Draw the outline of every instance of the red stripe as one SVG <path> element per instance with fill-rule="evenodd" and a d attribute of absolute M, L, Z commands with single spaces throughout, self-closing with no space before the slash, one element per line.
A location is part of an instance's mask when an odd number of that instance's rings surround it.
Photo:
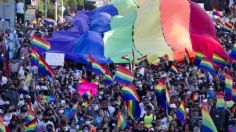
<path fill-rule="evenodd" d="M 117 71 L 121 72 L 130 76 L 133 76 L 133 74 L 127 69 L 119 65 L 117 68 Z"/>

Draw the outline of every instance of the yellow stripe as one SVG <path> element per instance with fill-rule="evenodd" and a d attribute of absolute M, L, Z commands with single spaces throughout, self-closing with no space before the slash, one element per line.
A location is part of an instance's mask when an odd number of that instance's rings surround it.
<path fill-rule="evenodd" d="M 138 50 L 143 54 L 148 56 L 148 61 L 153 64 L 157 63 L 159 61 L 158 57 L 161 57 L 168 53 L 169 58 L 173 60 L 173 53 L 171 49 L 166 42 L 164 38 L 161 24 L 160 11 L 160 0 L 146 0 L 142 6 L 138 9 L 137 18 L 134 27 L 134 42 L 137 49 Z"/>

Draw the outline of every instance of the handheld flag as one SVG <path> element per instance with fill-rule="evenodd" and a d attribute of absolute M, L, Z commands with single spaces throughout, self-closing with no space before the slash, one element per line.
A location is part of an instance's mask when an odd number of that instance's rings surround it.
<path fill-rule="evenodd" d="M 204 54 L 201 52 L 195 52 L 195 62 L 194 62 L 196 66 L 199 66 L 201 62 L 204 57 Z"/>
<path fill-rule="evenodd" d="M 186 110 L 184 101 L 182 101 L 176 113 L 176 116 L 180 121 L 185 122 L 186 120 Z"/>
<path fill-rule="evenodd" d="M 138 61 L 138 63 L 140 63 L 146 60 L 147 60 L 147 55 L 145 55 L 137 59 Z"/>
<path fill-rule="evenodd" d="M 132 83 L 134 79 L 134 77 L 132 73 L 127 69 L 119 65 L 116 70 L 117 70 L 114 76 L 114 81 L 116 81 L 121 84 L 125 84 L 128 85 Z"/>
<path fill-rule="evenodd" d="M 221 67 L 223 67 L 227 65 L 227 63 L 223 58 L 216 54 L 213 54 L 212 61 L 213 59 L 213 62 Z"/>
<path fill-rule="evenodd" d="M 227 74 L 226 72 L 225 77 L 225 99 L 226 101 L 230 101 L 231 99 L 232 90 L 233 84 L 233 79 L 228 72 Z"/>
<path fill-rule="evenodd" d="M 167 85 L 166 87 L 165 80 L 163 79 L 161 80 L 160 81 L 160 82 L 155 84 L 154 89 L 157 99 L 158 105 L 166 110 L 167 108 L 167 104 L 169 103 L 170 99 L 169 91 L 167 89 Z"/>
<path fill-rule="evenodd" d="M 128 115 L 133 119 L 138 118 L 140 118 L 141 113 L 141 109 L 139 105 L 139 102 L 132 100 L 128 100 L 130 101 L 125 101 L 125 103 Z"/>
<path fill-rule="evenodd" d="M 42 52 L 50 50 L 51 46 L 50 47 L 50 43 L 43 39 L 35 35 L 34 34 L 32 41 L 32 47 L 38 51 L 38 52 Z"/>
<path fill-rule="evenodd" d="M 44 23 L 50 25 L 55 25 L 56 22 L 54 22 L 56 21 L 51 18 L 44 18 Z"/>
<path fill-rule="evenodd" d="M 178 69 L 177 71 L 176 65 L 175 67 L 172 63 L 171 69 L 170 67 L 169 71 L 175 74 L 178 74 Z"/>
<path fill-rule="evenodd" d="M 230 57 L 235 60 L 236 60 L 236 44 L 235 42 L 233 49 L 231 50 Z"/>
<path fill-rule="evenodd" d="M 87 91 L 87 92 L 82 95 L 82 96 L 84 99 L 89 100 L 92 98 L 91 92 L 89 91 Z"/>
<path fill-rule="evenodd" d="M 199 67 L 199 68 L 207 71 L 215 75 L 216 73 L 217 75 L 217 72 L 214 67 L 212 63 L 206 59 L 203 59 L 200 64 Z"/>
<path fill-rule="evenodd" d="M 121 129 L 125 129 L 127 126 L 126 120 L 124 118 L 121 113 L 122 112 L 118 112 L 117 115 L 117 119 L 118 127 Z"/>
<path fill-rule="evenodd" d="M 185 49 L 184 60 L 185 64 L 190 64 L 191 63 L 191 59 L 189 53 L 187 49 Z"/>
<path fill-rule="evenodd" d="M 0 119 L 0 132 L 10 132 L 10 130 L 5 124 L 1 116 Z"/>
<path fill-rule="evenodd" d="M 55 77 L 57 75 L 55 73 L 47 63 L 47 62 L 44 61 L 42 57 L 39 56 L 39 65 L 38 69 L 39 73 L 43 74 L 44 75 L 48 75 L 52 77 Z"/>
<path fill-rule="evenodd" d="M 135 101 L 140 102 L 140 99 L 135 88 L 133 84 L 128 85 L 130 86 L 124 86 L 122 89 L 124 101 L 134 100 Z"/>
<path fill-rule="evenodd" d="M 204 102 L 202 102 L 202 132 L 217 132 L 217 129 L 210 115 L 206 106 Z"/>
<path fill-rule="evenodd" d="M 225 102 L 223 93 L 219 92 L 216 94 L 216 95 L 217 100 L 216 107 L 220 109 L 224 109 L 225 105 Z"/>
<path fill-rule="evenodd" d="M 100 64 L 91 57 L 93 56 L 89 56 L 88 60 L 89 60 L 90 63 L 91 61 L 92 72 L 93 72 L 99 75 L 105 75 L 108 70 L 106 66 L 105 68 L 105 66 Z"/>
<path fill-rule="evenodd" d="M 107 74 L 105 75 L 104 84 L 107 85 L 113 85 L 114 83 L 112 78 L 111 75 Z"/>
<path fill-rule="evenodd" d="M 38 66 L 38 62 L 39 60 L 38 61 L 39 56 L 37 52 L 36 52 L 34 48 L 32 48 L 31 59 L 31 65 L 34 66 Z"/>

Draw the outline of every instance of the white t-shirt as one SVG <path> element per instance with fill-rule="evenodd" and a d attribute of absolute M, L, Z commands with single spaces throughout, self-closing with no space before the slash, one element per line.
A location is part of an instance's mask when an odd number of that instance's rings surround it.
<path fill-rule="evenodd" d="M 24 3 L 20 2 L 18 2 L 16 8 L 17 11 L 15 12 L 23 14 L 24 12 Z"/>

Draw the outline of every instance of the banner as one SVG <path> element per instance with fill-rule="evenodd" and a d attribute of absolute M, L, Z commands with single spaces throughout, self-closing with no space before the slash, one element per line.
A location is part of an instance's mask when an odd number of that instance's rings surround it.
<path fill-rule="evenodd" d="M 64 62 L 65 54 L 63 53 L 46 53 L 46 63 L 47 61 L 48 65 L 55 66 L 64 66 Z"/>

